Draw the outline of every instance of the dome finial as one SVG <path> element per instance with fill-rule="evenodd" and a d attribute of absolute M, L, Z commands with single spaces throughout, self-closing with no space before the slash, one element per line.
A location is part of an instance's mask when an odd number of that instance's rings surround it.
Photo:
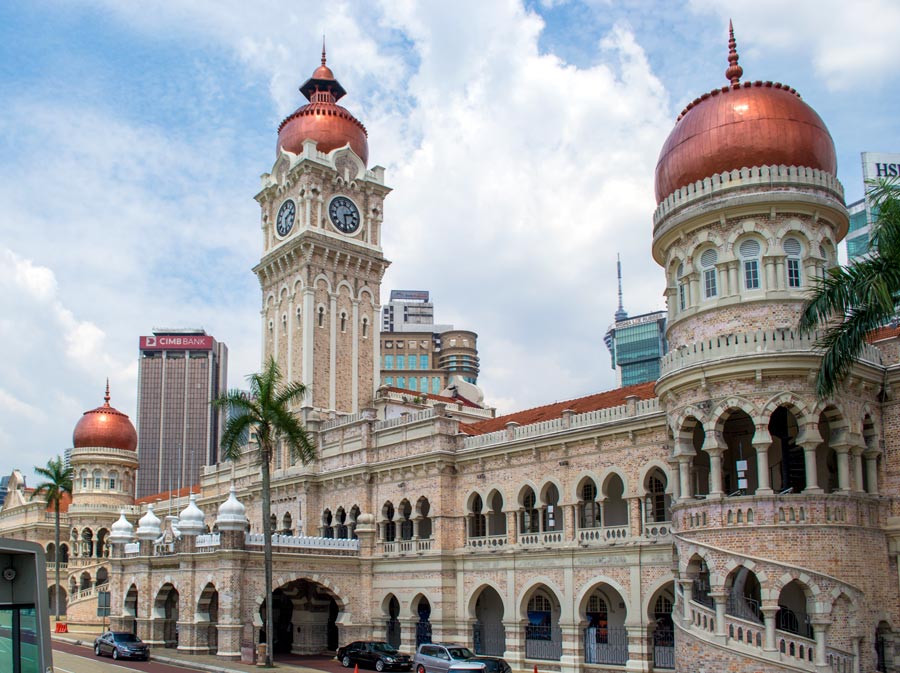
<path fill-rule="evenodd" d="M 326 53 L 325 40 L 325 36 L 323 33 L 323 41 L 322 50 L 321 61 L 321 65 L 324 66 L 326 65 Z"/>
<path fill-rule="evenodd" d="M 105 406 L 109 406 L 110 401 L 110 397 L 109 380 L 107 376 L 106 383 L 106 387 L 104 399 L 105 403 Z"/>
<path fill-rule="evenodd" d="M 738 86 L 740 83 L 740 79 L 743 73 L 742 67 L 738 65 L 739 56 L 736 50 L 736 43 L 732 21 L 729 19 L 729 39 L 728 43 L 729 49 L 728 59 L 729 65 L 725 73 L 726 78 L 729 80 L 732 86 Z"/>

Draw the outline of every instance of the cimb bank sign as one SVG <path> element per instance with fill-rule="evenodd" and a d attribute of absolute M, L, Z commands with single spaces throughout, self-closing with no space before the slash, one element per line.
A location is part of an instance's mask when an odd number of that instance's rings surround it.
<path fill-rule="evenodd" d="M 176 350 L 212 350 L 214 341 L 213 337 L 202 335 L 156 335 L 152 336 L 144 336 L 140 337 L 140 349 L 149 351 Z"/>
<path fill-rule="evenodd" d="M 863 173 L 863 177 L 865 181 L 900 177 L 900 154 L 896 153 L 886 153 L 865 152 L 861 153 Z"/>

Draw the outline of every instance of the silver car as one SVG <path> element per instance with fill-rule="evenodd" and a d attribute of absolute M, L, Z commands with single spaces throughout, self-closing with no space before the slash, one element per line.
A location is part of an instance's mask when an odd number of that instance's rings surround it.
<path fill-rule="evenodd" d="M 417 673 L 448 673 L 453 665 L 463 662 L 475 657 L 474 653 L 466 647 L 453 644 L 432 643 L 420 644 L 414 659 L 414 666 Z"/>

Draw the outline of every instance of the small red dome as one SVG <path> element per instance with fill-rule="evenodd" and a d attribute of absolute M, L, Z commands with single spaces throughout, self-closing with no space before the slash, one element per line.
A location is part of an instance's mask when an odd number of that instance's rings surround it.
<path fill-rule="evenodd" d="M 297 154 L 302 153 L 304 140 L 316 140 L 318 151 L 326 153 L 349 144 L 354 153 L 367 165 L 368 155 L 367 133 L 365 127 L 347 110 L 336 103 L 346 93 L 326 63 L 325 53 L 323 44 L 322 62 L 309 79 L 300 87 L 300 91 L 310 102 L 296 110 L 283 120 L 278 130 L 277 153 L 282 149 Z"/>
<path fill-rule="evenodd" d="M 107 386 L 104 406 L 85 412 L 75 427 L 73 434 L 73 448 L 96 447 L 114 448 L 131 451 L 135 451 L 137 447 L 137 433 L 128 416 L 109 405 L 109 390 Z"/>
<path fill-rule="evenodd" d="M 827 128 L 817 113 L 803 101 L 794 89 L 778 83 L 756 81 L 740 83 L 742 68 L 738 66 L 732 31 L 730 42 L 729 67 L 726 72 L 731 84 L 703 95 L 689 104 L 679 117 L 660 153 L 655 174 L 655 195 L 658 203 L 680 188 L 716 174 L 746 167 L 781 165 L 820 169 L 835 176 L 837 165 L 834 143 Z"/>

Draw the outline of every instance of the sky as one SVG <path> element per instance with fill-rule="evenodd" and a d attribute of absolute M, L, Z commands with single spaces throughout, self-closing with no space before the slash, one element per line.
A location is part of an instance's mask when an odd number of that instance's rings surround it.
<path fill-rule="evenodd" d="M 369 130 L 370 166 L 383 165 L 393 192 L 386 201 L 382 248 L 392 263 L 381 289 L 430 289 L 438 322 L 477 332 L 484 397 L 502 413 L 612 389 L 616 381 L 603 340 L 616 308 L 616 254 L 622 257 L 625 309 L 632 315 L 665 308 L 663 274 L 650 257 L 654 170 L 660 148 L 686 103 L 725 82 L 728 20 L 733 18 L 744 79 L 781 81 L 795 87 L 831 129 L 848 203 L 862 197 L 860 151 L 900 152 L 899 76 L 893 48 L 900 30 L 900 5 L 893 0 L 681 1 L 543 0 L 259 2 L 220 0 L 119 2 L 115 1 L 0 3 L 0 475 L 21 468 L 34 485 L 31 469 L 71 447 L 72 430 L 84 411 L 101 405 L 107 376 L 114 406 L 135 419 L 138 338 L 159 327 L 201 327 L 229 346 L 229 385 L 238 388 L 260 365 L 260 288 L 251 270 L 262 250 L 258 205 L 259 175 L 272 169 L 278 123 L 305 101 L 297 89 L 319 64 L 322 36 L 326 35 L 329 65 L 349 94 L 341 101 Z"/>

